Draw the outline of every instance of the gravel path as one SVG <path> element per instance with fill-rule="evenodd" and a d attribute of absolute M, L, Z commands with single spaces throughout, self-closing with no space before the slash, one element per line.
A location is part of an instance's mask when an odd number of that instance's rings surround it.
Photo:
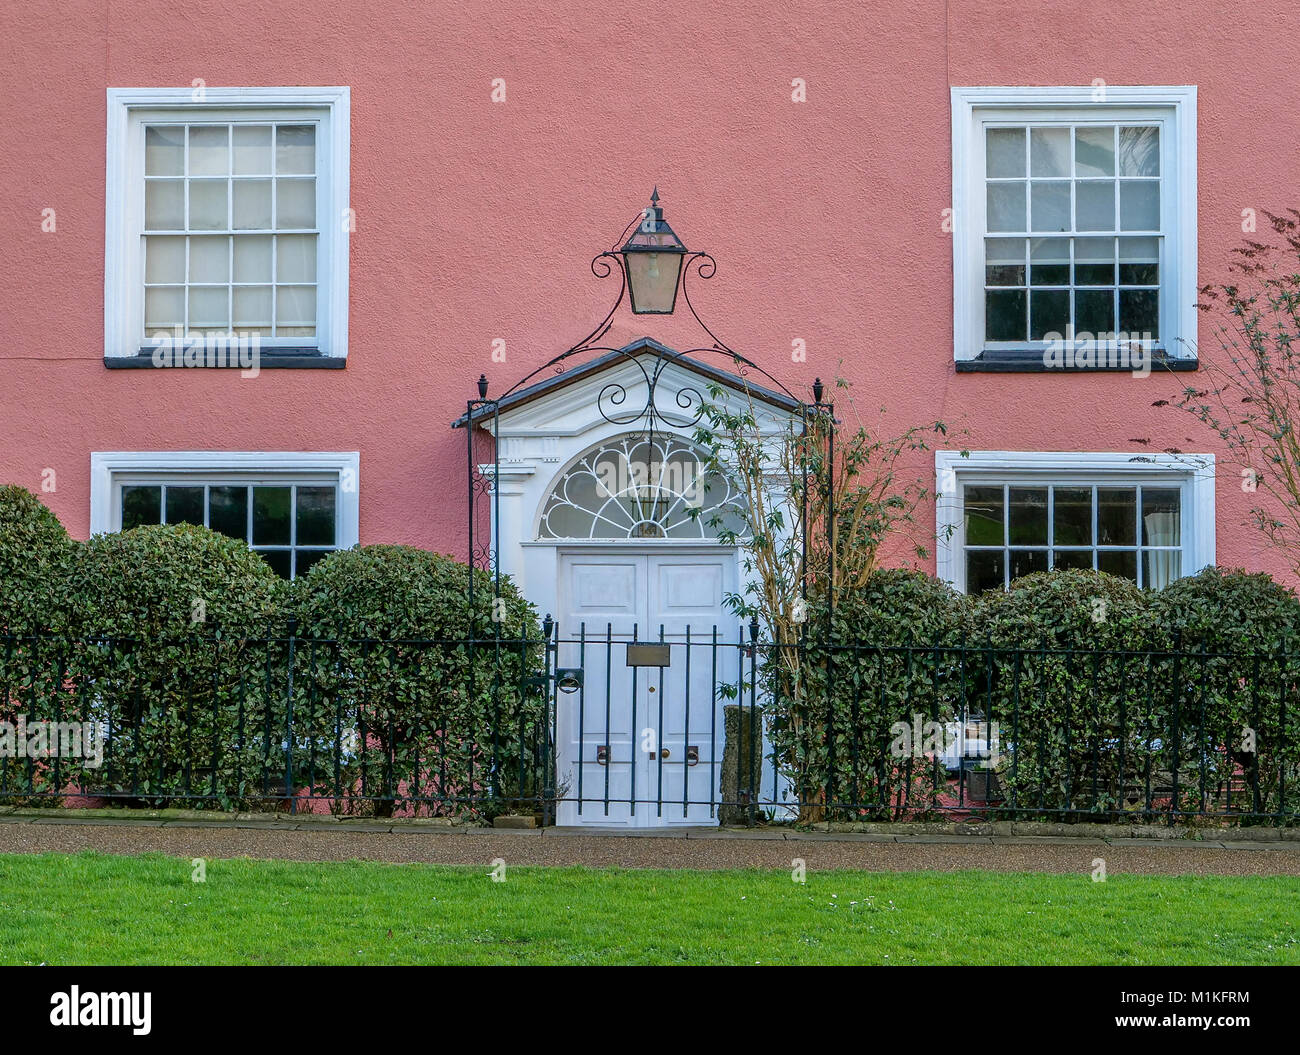
<path fill-rule="evenodd" d="M 708 869 L 753 868 L 789 869 L 794 858 L 802 858 L 810 870 L 861 869 L 876 871 L 948 871 L 974 869 L 1060 873 L 1092 871 L 1094 858 L 1103 858 L 1108 873 L 1219 875 L 1300 875 L 1300 843 L 1189 845 L 1154 840 L 1009 837 L 836 835 L 774 831 L 726 832 L 696 830 L 667 837 L 554 829 L 519 831 L 485 829 L 400 831 L 341 829 L 306 830 L 287 824 L 180 821 L 139 824 L 127 822 L 0 818 L 0 853 L 97 852 L 117 854 L 156 852 L 187 858 L 253 858 L 310 861 L 362 860 L 487 865 L 496 857 L 514 865 Z"/>

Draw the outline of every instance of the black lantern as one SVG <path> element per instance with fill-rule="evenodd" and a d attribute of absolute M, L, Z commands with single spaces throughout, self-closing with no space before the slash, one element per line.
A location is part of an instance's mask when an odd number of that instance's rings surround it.
<path fill-rule="evenodd" d="M 635 231 L 621 249 L 630 295 L 632 311 L 637 314 L 671 314 L 674 310 L 683 259 L 687 249 L 664 219 L 656 187 L 651 196 L 651 201 Z"/>

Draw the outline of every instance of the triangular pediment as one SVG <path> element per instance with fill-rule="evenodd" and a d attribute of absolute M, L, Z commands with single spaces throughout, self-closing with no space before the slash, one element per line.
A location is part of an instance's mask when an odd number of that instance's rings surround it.
<path fill-rule="evenodd" d="M 685 432 L 698 424 L 702 404 L 718 402 L 731 407 L 748 402 L 763 425 L 775 429 L 800 413 L 801 404 L 793 397 L 740 372 L 723 368 L 731 364 L 744 371 L 744 365 L 727 354 L 683 355 L 651 339 L 642 338 L 630 344 L 517 389 L 501 399 L 493 411 L 490 407 L 474 414 L 475 424 L 504 436 L 530 435 L 573 436 L 612 427 L 633 431 L 645 427 L 651 415 L 651 390 L 656 427 Z M 463 416 L 452 425 L 463 427 L 469 418 Z"/>

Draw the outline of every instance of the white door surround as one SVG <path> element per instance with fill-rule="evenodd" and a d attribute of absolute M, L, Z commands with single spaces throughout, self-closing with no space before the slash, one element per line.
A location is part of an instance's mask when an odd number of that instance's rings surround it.
<path fill-rule="evenodd" d="M 762 433 L 780 437 L 798 412 L 795 402 L 716 369 L 705 371 L 687 359 L 657 362 L 676 353 L 645 337 L 586 369 L 579 367 L 503 400 L 496 418 L 481 417 L 475 427 L 496 431 L 497 451 L 494 539 L 499 537 L 499 567 L 542 612 L 557 612 L 558 546 L 572 547 L 577 541 L 540 537 L 539 526 L 545 505 L 565 469 L 592 448 L 645 429 L 645 421 L 634 416 L 648 401 L 647 377 L 659 366 L 655 392 L 655 405 L 682 420 L 690 420 L 704 399 L 734 408 L 750 403 Z M 691 444 L 696 423 L 674 428 L 669 420 L 656 421 L 656 432 Z M 689 540 L 669 539 L 635 540 L 669 547 Z M 495 468 L 489 463 L 478 468 L 490 482 Z M 708 389 L 716 383 L 722 390 L 721 398 L 713 399 Z M 605 545 L 610 543 L 587 539 L 582 544 Z M 611 402 L 613 392 L 621 396 L 617 405 Z"/>
<path fill-rule="evenodd" d="M 715 799 L 722 752 L 722 719 L 710 712 L 713 673 L 707 646 L 714 627 L 733 647 L 717 649 L 719 657 L 734 657 L 738 621 L 725 610 L 722 599 L 744 583 L 739 551 L 714 541 L 715 531 L 696 529 L 666 514 L 664 537 L 644 537 L 635 509 L 627 521 L 564 538 L 547 504 L 581 458 L 602 447 L 626 449 L 630 437 L 646 433 L 650 378 L 654 377 L 655 436 L 668 438 L 677 450 L 691 447 L 702 402 L 751 410 L 762 435 L 778 439 L 801 412 L 794 400 L 643 338 L 611 354 L 503 398 L 493 414 L 455 423 L 495 434 L 498 461 L 478 468 L 494 488 L 492 537 L 498 540 L 499 568 L 542 613 L 555 616 L 559 639 L 570 643 L 579 633 L 578 611 L 591 615 L 586 636 L 610 634 L 609 649 L 585 654 L 586 687 L 582 694 L 557 693 L 558 777 L 568 796 L 559 809 L 559 823 L 636 826 L 717 823 L 708 801 Z M 658 641 L 661 622 L 673 661 L 667 669 L 627 667 L 626 645 L 634 630 L 642 640 Z M 580 700 L 595 685 L 601 697 L 599 745 L 592 741 Z M 599 765 L 594 750 L 604 745 L 605 676 L 611 685 L 610 752 L 618 762 L 615 768 Z M 662 741 L 653 767 L 638 735 L 648 731 Z M 626 800 L 604 815 L 605 779 L 609 775 L 611 797 Z M 692 665 L 688 681 L 685 664 L 685 627 L 690 626 Z M 691 698 L 689 743 L 686 737 L 684 702 L 688 685 Z M 584 804 L 579 818 L 575 802 L 580 771 Z M 563 644 L 558 665 L 578 664 Z M 654 700 L 653 722 L 643 721 L 648 700 Z M 695 762 L 686 773 L 685 754 L 692 747 Z M 626 799 L 654 799 L 629 809 Z M 592 570 L 575 580 L 575 569 L 585 565 Z M 630 793 L 634 767 L 637 784 L 635 796 Z M 684 797 L 704 807 L 681 806 Z M 590 784 L 600 787 L 595 806 Z"/>

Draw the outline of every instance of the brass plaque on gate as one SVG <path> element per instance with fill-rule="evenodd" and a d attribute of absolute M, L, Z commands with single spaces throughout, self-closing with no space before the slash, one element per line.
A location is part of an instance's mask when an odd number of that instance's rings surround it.
<path fill-rule="evenodd" d="M 658 643 L 628 642 L 626 663 L 627 667 L 667 667 L 671 665 L 670 645 Z"/>

